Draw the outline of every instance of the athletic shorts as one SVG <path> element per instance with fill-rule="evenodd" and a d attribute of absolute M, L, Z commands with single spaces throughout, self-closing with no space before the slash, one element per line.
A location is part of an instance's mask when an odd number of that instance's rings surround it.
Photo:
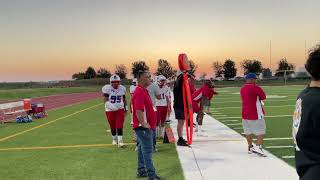
<path fill-rule="evenodd" d="M 264 119 L 254 120 L 247 120 L 243 119 L 242 121 L 244 132 L 244 134 L 248 135 L 253 134 L 257 136 L 259 135 L 263 135 L 266 134 L 266 126 L 265 121 Z"/>
<path fill-rule="evenodd" d="M 165 123 L 166 117 L 167 119 L 168 107 L 166 106 L 157 106 L 157 112 L 156 110 L 157 116 L 157 125 Z"/>
<path fill-rule="evenodd" d="M 111 129 L 122 129 L 123 127 L 124 122 L 125 118 L 125 113 L 124 109 L 119 109 L 121 110 L 113 111 L 107 111 L 106 114 L 107 119 Z"/>

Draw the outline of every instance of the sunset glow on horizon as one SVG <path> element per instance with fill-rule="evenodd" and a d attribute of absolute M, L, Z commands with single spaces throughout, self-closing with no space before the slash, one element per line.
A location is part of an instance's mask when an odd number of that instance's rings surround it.
<path fill-rule="evenodd" d="M 186 53 L 198 66 L 197 75 L 207 73 L 209 77 L 213 76 L 212 63 L 217 60 L 221 62 L 229 58 L 237 62 L 238 74 L 241 74 L 240 62 L 246 59 L 257 59 L 262 61 L 264 67 L 269 67 L 270 49 L 271 40 L 271 68 L 273 72 L 277 67 L 277 62 L 282 58 L 286 58 L 298 68 L 304 65 L 306 51 L 320 42 L 320 23 L 318 23 L 320 1 L 284 0 L 256 1 L 252 0 L 242 1 L 232 0 L 204 1 L 155 1 L 139 0 L 135 1 L 71 0 L 58 0 L 54 1 L 40 0 L 21 1 L 17 0 L 0 1 L 0 41 L 0 82 L 7 81 L 38 81 L 71 79 L 72 74 L 85 70 L 89 65 L 97 69 L 102 67 L 114 72 L 115 65 L 124 64 L 128 69 L 128 74 L 130 78 L 132 61 L 144 60 L 154 73 L 158 59 L 167 59 L 173 67 L 177 68 L 177 58 L 179 53 Z"/>

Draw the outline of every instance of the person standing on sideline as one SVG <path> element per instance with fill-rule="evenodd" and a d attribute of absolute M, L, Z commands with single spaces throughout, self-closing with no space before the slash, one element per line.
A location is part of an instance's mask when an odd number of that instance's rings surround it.
<path fill-rule="evenodd" d="M 175 112 L 175 116 L 178 121 L 177 128 L 178 138 L 177 145 L 180 146 L 189 146 L 187 142 L 183 137 L 183 128 L 185 121 L 184 111 L 183 88 L 183 73 L 181 72 L 177 72 L 179 73 L 176 80 L 174 84 L 173 90 L 174 98 L 174 103 L 173 107 Z M 187 67 L 186 68 L 187 71 L 190 70 L 190 63 L 187 58 L 187 55 L 184 59 L 184 63 Z M 187 121 L 188 123 L 188 118 Z"/>
<path fill-rule="evenodd" d="M 248 144 L 248 154 L 255 153 L 261 156 L 265 156 L 262 146 L 264 136 L 266 132 L 266 126 L 264 118 L 265 112 L 262 105 L 262 101 L 266 99 L 266 95 L 262 88 L 256 84 L 257 78 L 256 73 L 249 73 L 245 76 L 246 84 L 241 88 L 240 93 L 242 101 L 242 122 L 244 131 Z M 253 134 L 257 137 L 256 147 L 253 146 Z"/>
<path fill-rule="evenodd" d="M 157 84 L 156 85 L 157 81 L 157 76 L 155 76 L 153 81 L 147 88 L 149 95 L 152 101 L 152 106 L 155 112 L 157 113 L 156 103 L 156 99 L 161 99 L 160 92 L 160 90 Z M 154 152 L 157 151 L 156 146 L 156 142 L 157 132 L 156 134 L 157 128 L 153 128 L 155 129 L 152 129 L 153 135 L 153 150 Z"/>
<path fill-rule="evenodd" d="M 136 88 L 132 98 L 133 114 L 133 127 L 135 131 L 137 136 L 138 146 L 137 155 L 138 153 L 138 160 L 137 177 L 148 177 L 149 180 L 156 180 L 163 179 L 157 175 L 153 163 L 152 157 L 153 149 L 153 134 L 152 129 L 156 129 L 156 114 L 153 108 L 151 99 L 148 92 L 147 88 L 151 83 L 151 77 L 149 71 L 139 71 L 137 76 L 138 80 L 138 85 Z"/>
<path fill-rule="evenodd" d="M 132 101 L 132 96 L 136 88 L 137 84 L 137 80 L 135 77 L 132 81 L 132 83 L 130 87 L 130 93 L 131 99 Z M 133 121 L 132 110 L 132 102 L 130 102 L 130 106 L 131 120 L 131 125 L 133 125 Z M 136 135 L 134 130 L 133 132 L 133 141 L 137 142 L 136 141 Z"/>
<path fill-rule="evenodd" d="M 106 116 L 111 129 L 112 139 L 112 144 L 115 145 L 119 145 L 117 146 L 122 147 L 124 146 L 123 139 L 123 129 L 125 118 L 126 110 L 127 112 L 126 99 L 125 95 L 126 93 L 126 88 L 120 84 L 121 78 L 117 75 L 112 75 L 110 78 L 110 84 L 103 86 L 102 91 L 104 97 Z"/>
<path fill-rule="evenodd" d="M 166 119 L 171 106 L 170 97 L 170 91 L 168 86 L 166 86 L 166 82 L 167 80 L 165 76 L 161 75 L 159 75 L 157 81 L 158 81 L 158 85 L 161 98 L 159 101 L 157 98 L 156 102 L 157 114 L 157 135 L 162 139 L 164 138 L 165 124 Z"/>
<path fill-rule="evenodd" d="M 311 76 L 311 83 L 300 94 L 297 99 L 296 104 L 295 110 L 293 118 L 293 138 L 296 144 L 295 153 L 296 170 L 301 180 L 316 180 L 320 179 L 320 110 L 320 46 L 317 46 L 310 54 L 307 60 L 305 67 L 307 71 Z"/>

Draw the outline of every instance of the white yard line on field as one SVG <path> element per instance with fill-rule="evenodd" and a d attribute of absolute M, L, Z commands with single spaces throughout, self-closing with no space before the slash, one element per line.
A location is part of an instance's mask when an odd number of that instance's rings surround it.
<path fill-rule="evenodd" d="M 265 118 L 269 118 L 284 117 L 291 117 L 294 115 L 276 115 L 274 116 L 265 116 Z M 223 118 L 219 118 L 219 120 L 228 119 L 236 119 L 234 118 L 238 119 L 242 119 L 242 117 L 221 117 Z"/>
<path fill-rule="evenodd" d="M 294 159 L 296 157 L 294 156 L 282 156 L 283 159 Z"/>
<path fill-rule="evenodd" d="M 242 125 L 242 123 L 235 123 L 233 124 L 227 124 L 225 125 L 231 126 L 235 126 Z"/>
<path fill-rule="evenodd" d="M 271 100 L 267 100 L 264 102 L 279 102 L 292 101 L 297 99 L 291 99 L 281 100 L 277 99 L 273 99 Z M 233 103 L 241 103 L 241 101 L 226 101 L 222 102 L 213 102 L 216 104 Z"/>
<path fill-rule="evenodd" d="M 221 120 L 224 122 L 238 122 L 240 120 Z"/>
<path fill-rule="evenodd" d="M 277 149 L 290 148 L 294 148 L 294 146 L 268 146 L 264 148 L 269 149 Z"/>
<path fill-rule="evenodd" d="M 290 137 L 286 137 L 282 138 L 264 138 L 264 141 L 268 141 L 281 140 L 291 140 L 294 138 Z M 255 138 L 254 140 L 256 140 Z"/>
<path fill-rule="evenodd" d="M 264 106 L 264 108 L 272 108 L 287 107 L 293 107 L 296 105 L 279 105 L 277 106 Z M 239 107 L 239 109 L 243 107 L 241 106 L 237 106 L 235 107 L 231 107 L 217 108 L 213 108 L 216 109 L 238 109 Z"/>

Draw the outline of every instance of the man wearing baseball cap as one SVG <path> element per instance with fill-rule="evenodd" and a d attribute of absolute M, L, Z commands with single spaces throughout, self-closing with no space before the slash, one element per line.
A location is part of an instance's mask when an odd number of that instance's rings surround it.
<path fill-rule="evenodd" d="M 240 91 L 242 102 L 242 117 L 243 121 L 242 122 L 244 131 L 248 144 L 248 154 L 255 153 L 261 156 L 265 156 L 262 148 L 263 140 L 264 136 L 266 132 L 266 126 L 264 118 L 265 112 L 262 105 L 262 101 L 266 99 L 266 95 L 262 88 L 256 84 L 257 78 L 256 73 L 249 73 L 245 76 L 246 84 L 244 84 Z M 253 134 L 257 137 L 256 147 L 253 146 Z"/>

